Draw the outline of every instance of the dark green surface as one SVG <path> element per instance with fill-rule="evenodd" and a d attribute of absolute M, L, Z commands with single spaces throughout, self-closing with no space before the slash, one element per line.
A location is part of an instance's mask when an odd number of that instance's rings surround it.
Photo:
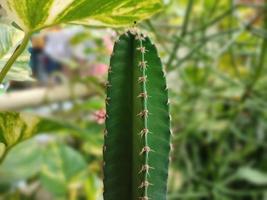
<path fill-rule="evenodd" d="M 146 200 L 145 196 L 153 200 L 165 200 L 166 196 L 169 158 L 170 144 L 170 121 L 168 103 L 168 94 L 166 88 L 166 82 L 162 68 L 162 65 L 155 46 L 150 42 L 149 38 L 140 35 L 132 31 L 121 36 L 115 45 L 113 54 L 111 58 L 110 69 L 107 87 L 107 112 L 106 129 L 104 152 L 104 200 L 132 200 L 141 199 Z M 140 173 L 141 167 L 148 164 L 151 168 L 147 173 L 144 171 Z M 142 117 L 137 114 L 147 109 L 149 112 L 148 117 Z M 141 137 L 140 132 L 143 128 L 147 128 L 150 132 Z M 147 82 L 142 82 L 138 81 L 140 77 L 147 76 Z M 140 67 L 140 62 L 147 61 L 147 68 Z M 152 151 L 140 153 L 144 147 L 149 147 Z M 138 97 L 141 93 L 147 93 L 149 98 Z M 146 51 L 142 53 L 139 47 L 145 47 Z M 147 181 L 149 186 L 139 187 Z"/>

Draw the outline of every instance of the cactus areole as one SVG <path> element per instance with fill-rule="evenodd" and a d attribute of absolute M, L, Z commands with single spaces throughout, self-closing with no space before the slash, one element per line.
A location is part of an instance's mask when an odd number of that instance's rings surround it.
<path fill-rule="evenodd" d="M 104 151 L 104 200 L 166 200 L 170 144 L 170 120 L 168 102 L 168 94 L 165 77 L 163 71 L 162 64 L 157 52 L 156 47 L 151 43 L 150 39 L 137 31 L 132 30 L 120 36 L 115 45 L 111 59 L 107 87 L 106 107 L 107 111 Z"/>

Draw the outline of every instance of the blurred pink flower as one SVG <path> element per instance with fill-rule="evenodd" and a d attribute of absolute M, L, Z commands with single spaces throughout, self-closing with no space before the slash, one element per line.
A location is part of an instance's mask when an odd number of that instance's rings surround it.
<path fill-rule="evenodd" d="M 103 124 L 105 121 L 106 117 L 106 113 L 105 109 L 100 109 L 102 110 L 99 110 L 93 113 L 94 120 L 99 124 Z"/>
<path fill-rule="evenodd" d="M 105 75 L 108 71 L 108 67 L 107 65 L 102 63 L 99 63 L 94 65 L 90 68 L 90 72 L 89 74 L 93 76 L 100 76 Z"/>
<path fill-rule="evenodd" d="M 103 41 L 106 47 L 108 54 L 111 55 L 113 50 L 113 42 L 110 36 L 109 35 L 105 35 L 103 38 Z"/>
<path fill-rule="evenodd" d="M 236 0 L 236 3 L 239 4 L 254 4 L 252 3 L 257 4 L 264 4 L 264 0 Z"/>

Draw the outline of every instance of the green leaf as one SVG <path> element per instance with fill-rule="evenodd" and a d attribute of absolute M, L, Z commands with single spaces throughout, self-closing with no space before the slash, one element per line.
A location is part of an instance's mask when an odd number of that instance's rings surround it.
<path fill-rule="evenodd" d="M 7 156 L 3 163 L 0 166 L 0 178 L 1 176 L 0 184 L 11 184 L 18 181 L 18 180 L 27 179 L 35 175 L 40 172 L 42 165 L 42 152 L 44 148 L 43 149 L 41 144 L 34 138 L 21 143 L 15 146 L 10 152 Z"/>
<path fill-rule="evenodd" d="M 33 136 L 38 133 L 60 130 L 64 128 L 64 125 L 58 122 L 49 119 L 43 118 L 29 114 L 25 113 L 7 112 L 0 112 L 0 163 L 4 158 L 6 154 L 12 147 L 25 140 Z"/>
<path fill-rule="evenodd" d="M 0 58 L 8 52 L 8 51 L 12 46 L 13 41 L 12 40 L 13 32 L 14 34 L 13 28 L 10 28 L 10 26 L 2 24 L 0 24 Z"/>
<path fill-rule="evenodd" d="M 65 197 L 73 185 L 85 183 L 87 176 L 87 165 L 81 154 L 75 150 L 61 143 L 57 142 L 55 136 L 42 135 L 42 137 L 38 136 L 21 143 L 12 149 L 3 163 L 0 167 L 0 185 L 13 185 L 20 180 L 27 180 L 35 176 L 40 175 L 40 181 L 43 187 L 56 197 Z"/>
<path fill-rule="evenodd" d="M 99 179 L 96 175 L 92 174 L 90 175 L 89 175 L 86 182 L 85 181 L 85 185 L 86 199 L 89 200 L 93 200 L 100 199 L 100 196 L 102 196 L 102 187 L 101 187 L 102 185 Z"/>
<path fill-rule="evenodd" d="M 16 60 L 12 67 L 7 74 L 7 75 L 5 78 L 6 81 L 11 81 L 9 80 L 18 81 L 33 81 L 35 80 L 31 77 L 32 73 L 31 69 L 29 65 L 29 53 L 26 51 L 25 50 L 21 56 Z M 0 61 L 0 70 L 2 70 L 2 68 L 11 56 L 12 51 L 11 53 L 11 51 L 5 55 Z"/>
<path fill-rule="evenodd" d="M 104 155 L 105 166 L 104 171 L 104 200 L 125 199 L 133 200 L 140 199 L 144 200 L 149 199 L 166 200 L 168 170 L 170 143 L 170 121 L 168 103 L 168 93 L 166 87 L 166 81 L 164 75 L 160 58 L 158 56 L 156 48 L 151 42 L 149 38 L 138 33 L 128 32 L 120 37 L 118 41 L 115 45 L 113 55 L 111 59 L 109 74 L 109 80 L 107 86 L 107 113 Z"/>
<path fill-rule="evenodd" d="M 21 40 L 23 36 L 23 32 L 17 30 L 11 26 L 4 24 L 0 24 L 0 58 L 4 56 L 7 53 L 13 48 L 15 48 L 14 46 Z"/>
<path fill-rule="evenodd" d="M 5 10 L 3 9 L 1 5 L 0 6 L 0 23 L 9 24 L 10 24 L 10 20 L 7 18 L 7 14 Z"/>
<path fill-rule="evenodd" d="M 162 4 L 161 0 L 150 0 L 148 1 L 138 0 L 69 0 L 0 0 L 1 5 L 6 9 L 8 16 L 12 18 L 25 32 L 29 32 L 39 30 L 47 26 L 63 23 L 69 23 L 69 22 L 90 25 L 121 26 L 133 25 L 134 21 L 137 21 L 145 19 L 157 12 L 162 8 Z"/>
<path fill-rule="evenodd" d="M 262 172 L 258 170 L 247 167 L 242 167 L 242 168 L 238 170 L 238 178 L 245 180 L 250 183 L 257 185 L 267 185 L 267 174 L 266 172 Z"/>
<path fill-rule="evenodd" d="M 77 122 L 68 121 L 66 124 L 66 119 L 59 120 L 57 119 L 41 117 L 26 113 L 8 112 L 0 112 L 0 165 L 8 151 L 21 142 L 34 136 L 37 134 L 48 133 L 53 133 L 57 131 L 60 132 L 69 134 L 70 132 L 74 135 L 81 137 L 85 140 L 88 141 L 99 143 L 99 137 L 94 133 L 99 133 L 101 126 L 97 125 L 94 123 L 89 123 L 88 127 L 83 124 L 77 124 Z"/>
<path fill-rule="evenodd" d="M 24 140 L 32 136 L 36 129 L 36 127 L 40 120 L 38 117 L 35 117 L 27 114 L 15 113 L 2 113 L 1 111 L 0 116 L 0 144 L 2 144 L 7 149 L 11 147 L 17 143 L 22 140 Z"/>
<path fill-rule="evenodd" d="M 45 164 L 42 169 L 41 177 L 41 181 L 44 186 L 52 193 L 56 196 L 60 196 L 61 197 L 67 195 L 68 187 L 71 187 L 71 185 L 75 185 L 75 182 L 85 179 L 84 173 L 86 172 L 86 167 L 87 165 L 85 161 L 82 156 L 71 148 L 65 145 L 55 144 L 52 143 L 47 150 L 43 154 L 43 161 Z"/>

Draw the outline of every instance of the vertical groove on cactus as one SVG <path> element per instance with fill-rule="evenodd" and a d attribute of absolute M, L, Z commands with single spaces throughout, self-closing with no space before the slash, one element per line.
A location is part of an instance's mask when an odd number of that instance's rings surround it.
<path fill-rule="evenodd" d="M 166 200 L 168 169 L 170 145 L 170 123 L 168 103 L 168 96 L 166 88 L 166 82 L 162 68 L 162 65 L 155 46 L 151 43 L 149 38 L 135 31 L 130 31 L 121 36 L 114 46 L 114 51 L 111 58 L 107 88 L 107 94 L 106 103 L 107 115 L 105 135 L 105 142 L 103 150 L 104 154 L 104 199 L 107 200 L 149 200 Z"/>

